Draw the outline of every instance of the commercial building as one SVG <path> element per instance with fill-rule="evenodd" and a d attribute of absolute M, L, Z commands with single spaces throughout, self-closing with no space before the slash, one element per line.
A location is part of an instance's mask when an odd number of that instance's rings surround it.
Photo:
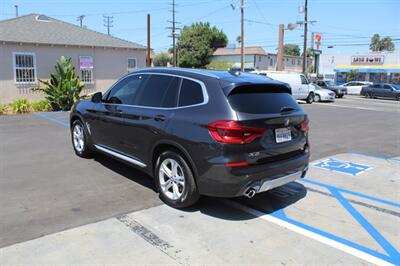
<path fill-rule="evenodd" d="M 251 69 L 262 70 L 276 70 L 277 56 L 275 53 L 268 53 L 261 47 L 245 47 L 244 52 L 245 56 L 244 57 L 245 68 Z M 231 63 L 235 65 L 240 65 L 240 48 L 230 47 L 226 48 L 218 48 L 213 54 L 211 61 L 221 61 Z M 283 59 L 285 71 L 300 72 L 302 71 L 302 56 L 291 56 L 285 55 Z M 312 65 L 312 60 L 308 58 L 307 66 Z"/>
<path fill-rule="evenodd" d="M 342 54 L 322 54 L 320 62 L 320 73 L 326 76 L 334 76 L 337 84 L 342 84 L 348 81 L 348 76 L 351 71 L 355 72 L 356 76 L 355 80 L 360 81 L 368 81 L 376 83 L 382 83 L 386 82 L 400 84 L 400 51 L 398 50 L 393 52 L 370 53 Z"/>
<path fill-rule="evenodd" d="M 39 99 L 44 96 L 40 93 L 31 90 L 40 85 L 38 79 L 48 79 L 54 68 L 56 61 L 62 56 L 71 58 L 77 74 L 85 85 L 85 93 L 105 90 L 124 74 L 135 69 L 146 65 L 146 47 L 138 44 L 87 29 L 43 15 L 31 14 L 11 19 L 0 21 L 0 103 L 6 103 L 18 98 Z"/>

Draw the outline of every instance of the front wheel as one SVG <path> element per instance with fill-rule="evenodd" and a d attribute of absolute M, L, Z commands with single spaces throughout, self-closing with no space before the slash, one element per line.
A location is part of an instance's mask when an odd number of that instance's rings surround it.
<path fill-rule="evenodd" d="M 157 161 L 154 173 L 156 185 L 159 192 L 161 200 L 172 207 L 177 208 L 183 208 L 188 207 L 196 203 L 199 198 L 199 194 L 192 170 L 190 168 L 186 160 L 178 153 L 172 150 L 164 152 L 160 155 Z"/>
<path fill-rule="evenodd" d="M 73 147 L 76 154 L 77 155 L 81 157 L 86 158 L 90 157 L 93 153 L 89 146 L 88 141 L 88 137 L 86 133 L 86 131 L 82 122 L 78 119 L 73 122 L 71 129 L 71 135 Z"/>
<path fill-rule="evenodd" d="M 314 98 L 315 102 L 320 102 L 321 100 L 321 98 L 317 93 Z"/>
<path fill-rule="evenodd" d="M 312 103 L 314 100 L 314 94 L 312 93 L 310 93 L 307 98 L 306 101 L 307 103 L 312 104 Z"/>

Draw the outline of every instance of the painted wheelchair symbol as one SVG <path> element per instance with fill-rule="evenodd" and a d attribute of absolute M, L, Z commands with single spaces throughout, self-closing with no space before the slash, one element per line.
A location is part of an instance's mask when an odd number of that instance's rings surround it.
<path fill-rule="evenodd" d="M 330 158 L 325 160 L 316 162 L 311 166 L 318 168 L 340 173 L 347 174 L 347 175 L 356 176 L 365 172 L 372 169 L 372 167 L 370 166 L 360 164 L 352 162 L 348 162 L 339 160 L 332 158 Z"/>

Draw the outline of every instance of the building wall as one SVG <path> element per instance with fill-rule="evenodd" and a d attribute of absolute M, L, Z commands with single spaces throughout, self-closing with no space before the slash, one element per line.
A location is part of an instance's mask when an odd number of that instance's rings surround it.
<path fill-rule="evenodd" d="M 127 58 L 136 58 L 138 68 L 145 66 L 145 50 L 102 48 L 71 47 L 35 45 L 25 44 L 6 44 L 2 43 L 0 47 L 0 103 L 7 103 L 19 98 L 36 99 L 42 99 L 43 95 L 37 92 L 33 92 L 31 88 L 40 85 L 38 81 L 33 85 L 20 85 L 15 83 L 14 78 L 13 52 L 23 52 L 34 53 L 36 58 L 36 63 L 37 79 L 48 79 L 50 75 L 54 70 L 54 66 L 56 62 L 61 56 L 70 57 L 76 70 L 76 74 L 80 76 L 79 61 L 79 56 L 92 56 L 94 62 L 93 73 L 93 84 L 87 84 L 83 93 L 88 93 L 96 91 L 105 91 L 119 78 L 128 72 L 127 63 Z"/>

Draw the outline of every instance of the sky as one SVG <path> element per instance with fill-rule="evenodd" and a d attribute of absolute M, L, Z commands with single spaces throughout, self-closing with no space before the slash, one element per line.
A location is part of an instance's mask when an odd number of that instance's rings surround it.
<path fill-rule="evenodd" d="M 145 45 L 147 37 L 146 22 L 147 14 L 151 14 L 151 28 L 152 48 L 157 52 L 166 50 L 172 45 L 171 32 L 166 28 L 171 25 L 167 21 L 172 19 L 171 6 L 172 0 L 62 0 L 0 0 L 0 19 L 6 19 L 15 17 L 15 5 L 19 5 L 19 15 L 34 13 L 43 14 L 78 25 L 77 16 L 85 15 L 83 23 L 87 28 L 104 33 L 108 33 L 103 21 L 103 15 L 112 16 L 113 24 L 111 35 Z M 370 39 L 374 33 L 378 33 L 382 36 L 391 36 L 395 41 L 396 47 L 400 47 L 400 0 L 308 0 L 308 19 L 317 21 L 309 27 L 309 32 L 317 32 L 322 34 L 322 52 L 331 54 L 336 53 L 364 53 L 368 51 Z M 304 5 L 304 0 L 245 0 L 245 46 L 261 46 L 268 52 L 276 52 L 278 37 L 278 25 L 292 23 L 304 20 L 304 14 L 299 12 L 299 6 Z M 200 21 L 207 22 L 225 32 L 229 39 L 229 43 L 235 44 L 236 37 L 240 35 L 240 0 L 175 0 L 177 7 L 176 20 L 181 23 L 179 27 Z M 293 31 L 285 30 L 285 43 L 303 45 L 303 28 L 299 27 Z M 232 9 L 231 4 L 238 8 Z"/>

